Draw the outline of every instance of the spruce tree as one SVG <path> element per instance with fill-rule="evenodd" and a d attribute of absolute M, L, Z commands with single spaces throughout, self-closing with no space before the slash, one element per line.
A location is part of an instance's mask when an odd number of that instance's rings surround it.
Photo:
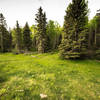
<path fill-rule="evenodd" d="M 8 51 L 9 45 L 8 43 L 9 39 L 9 32 L 7 30 L 7 26 L 6 21 L 2 13 L 0 13 L 0 44 L 1 52 L 5 52 Z"/>
<path fill-rule="evenodd" d="M 26 23 L 23 30 L 23 41 L 24 49 L 28 51 L 29 50 L 31 49 L 32 45 L 31 32 L 30 28 L 29 27 L 28 23 Z"/>
<path fill-rule="evenodd" d="M 66 11 L 66 13 L 64 21 L 64 35 L 62 41 L 62 42 L 59 49 L 60 49 L 60 54 L 62 58 L 67 59 L 74 59 L 78 58 L 83 57 L 86 55 L 87 43 L 87 36 L 88 30 L 86 26 L 87 26 L 88 22 L 88 15 L 87 17 L 88 9 L 88 3 L 84 0 L 72 0 L 72 3 L 70 3 Z"/>
<path fill-rule="evenodd" d="M 47 14 L 43 13 L 43 11 L 41 7 L 38 9 L 38 13 L 36 15 L 36 19 L 35 19 L 37 23 L 37 28 L 36 41 L 37 49 L 39 53 L 43 53 L 47 52 L 47 47 L 48 43 L 47 40 L 46 27 L 46 23 L 47 25 L 46 20 L 46 15 Z"/>
<path fill-rule="evenodd" d="M 15 33 L 16 35 L 16 49 L 20 54 L 21 52 L 23 47 L 22 34 L 21 29 L 17 20 L 16 25 Z"/>

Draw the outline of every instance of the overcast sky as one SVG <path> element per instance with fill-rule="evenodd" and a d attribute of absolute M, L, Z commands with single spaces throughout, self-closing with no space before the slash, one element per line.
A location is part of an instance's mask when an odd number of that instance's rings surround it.
<path fill-rule="evenodd" d="M 55 21 L 59 21 L 57 22 L 61 25 L 63 25 L 64 18 L 65 12 L 66 9 L 71 0 L 0 0 L 0 13 L 4 13 L 3 14 L 5 17 L 7 21 L 8 26 L 9 28 L 9 26 L 13 28 L 15 26 L 16 22 L 16 20 L 18 20 L 20 25 L 23 26 L 24 26 L 25 22 L 28 21 L 29 25 L 35 24 L 35 15 L 37 12 L 37 10 L 41 5 L 43 9 L 46 13 L 48 21 L 49 20 L 51 19 Z M 90 11 L 89 18 L 93 18 L 91 17 L 95 16 L 97 10 L 100 9 L 100 0 L 89 0 L 89 7 Z"/>

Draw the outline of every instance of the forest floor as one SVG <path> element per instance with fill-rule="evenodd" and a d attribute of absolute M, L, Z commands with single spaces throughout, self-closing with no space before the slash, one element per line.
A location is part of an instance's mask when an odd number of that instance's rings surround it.
<path fill-rule="evenodd" d="M 58 53 L 50 54 L 52 53 L 40 54 L 36 54 L 28 55 L 22 54 L 16 55 L 9 53 L 5 53 L 7 54 L 0 54 L 0 100 L 41 100 L 40 94 L 44 94 L 48 96 L 47 97 L 45 100 L 100 100 L 100 62 L 95 60 L 61 60 L 59 57 Z"/>

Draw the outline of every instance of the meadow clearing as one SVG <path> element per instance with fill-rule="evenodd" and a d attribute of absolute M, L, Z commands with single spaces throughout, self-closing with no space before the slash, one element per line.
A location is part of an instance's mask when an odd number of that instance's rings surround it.
<path fill-rule="evenodd" d="M 30 55 L 21 54 L 17 55 L 15 55 L 11 53 L 0 54 L 0 100 L 41 100 L 40 95 L 41 93 L 47 95 L 47 98 L 44 100 L 100 100 L 100 62 L 96 60 L 61 60 L 59 57 L 58 53 L 56 52 L 57 53 L 52 53 L 38 54 L 34 53 Z"/>

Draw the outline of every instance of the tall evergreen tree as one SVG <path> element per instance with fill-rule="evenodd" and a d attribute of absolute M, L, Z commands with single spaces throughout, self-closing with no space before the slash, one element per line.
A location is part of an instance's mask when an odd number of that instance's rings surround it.
<path fill-rule="evenodd" d="M 28 23 L 26 23 L 23 30 L 23 41 L 24 49 L 26 50 L 30 50 L 30 49 L 32 45 L 31 32 L 30 28 L 29 27 Z"/>
<path fill-rule="evenodd" d="M 8 50 L 9 45 L 8 47 L 9 43 L 8 45 L 9 38 L 9 32 L 7 30 L 7 26 L 6 21 L 2 13 L 0 13 L 0 47 L 2 52 L 4 52 L 8 51 Z"/>
<path fill-rule="evenodd" d="M 63 37 L 62 42 L 60 46 L 60 53 L 62 58 L 69 59 L 75 59 L 77 58 L 84 57 L 86 53 L 87 45 L 86 46 L 87 42 L 87 34 L 88 30 L 86 26 L 88 23 L 88 15 L 87 17 L 88 11 L 88 2 L 87 2 L 84 0 L 72 0 L 72 3 L 70 3 L 66 11 L 66 14 L 64 24 L 64 32 L 65 32 Z"/>
<path fill-rule="evenodd" d="M 22 34 L 21 29 L 17 20 L 16 25 L 15 33 L 16 35 L 16 50 L 20 53 L 23 47 Z"/>
<path fill-rule="evenodd" d="M 47 40 L 46 27 L 46 23 L 47 25 L 46 20 L 46 15 L 47 14 L 43 13 L 43 11 L 41 7 L 38 9 L 38 13 L 36 15 L 36 19 L 35 19 L 37 23 L 37 28 L 36 41 L 37 49 L 39 53 L 43 53 L 47 51 L 47 47 L 48 43 Z"/>

